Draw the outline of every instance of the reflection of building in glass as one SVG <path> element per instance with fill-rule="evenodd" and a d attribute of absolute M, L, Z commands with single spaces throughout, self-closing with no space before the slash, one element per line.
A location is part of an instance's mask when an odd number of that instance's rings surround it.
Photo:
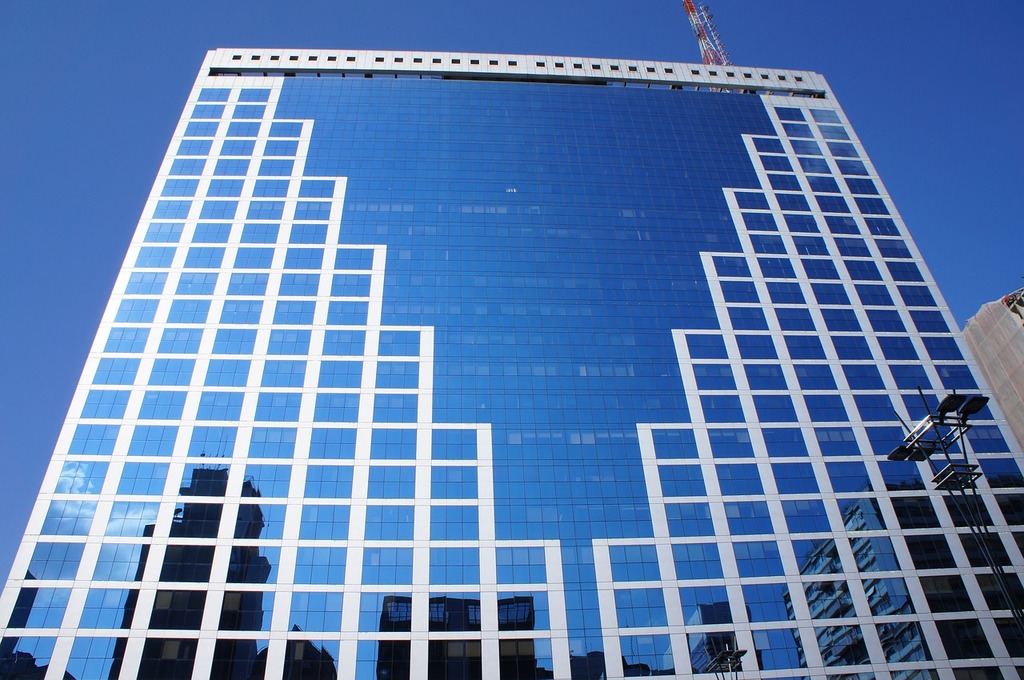
<path fill-rule="evenodd" d="M 724 651 L 742 661 L 742 677 L 965 679 L 1015 673 L 1024 657 L 984 556 L 995 555 L 1020 588 L 1024 485 L 1019 449 L 998 409 L 977 414 L 967 438 L 985 474 L 979 489 L 992 541 L 975 543 L 963 515 L 932 490 L 919 463 L 884 459 L 923 409 L 951 390 L 982 391 L 939 293 L 880 179 L 824 79 L 811 72 L 629 60 L 407 52 L 219 50 L 210 54 L 188 100 L 115 285 L 0 606 L 0 656 L 58 676 L 91 677 L 590 680 L 721 671 Z"/>
<path fill-rule="evenodd" d="M 337 660 L 324 648 L 316 645 L 309 641 L 292 641 L 287 644 L 284 667 L 283 680 L 334 680 L 338 677 L 336 668 Z M 266 676 L 267 649 L 263 649 L 256 657 L 250 678 L 262 678 Z M 231 676 L 213 674 L 212 677 L 229 677 Z"/>

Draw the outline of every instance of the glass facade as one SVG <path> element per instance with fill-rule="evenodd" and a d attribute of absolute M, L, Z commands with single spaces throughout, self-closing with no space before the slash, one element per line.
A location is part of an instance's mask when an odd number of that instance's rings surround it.
<path fill-rule="evenodd" d="M 742 70 L 696 84 L 692 65 L 585 61 L 503 56 L 479 74 L 466 69 L 487 55 L 435 56 L 375 57 L 303 53 L 303 63 L 248 67 L 249 53 L 212 52 L 188 100 L 105 313 L 0 606 L 0 677 L 146 678 L 573 679 L 715 674 L 725 650 L 742 650 L 742 678 L 1008 678 L 1024 665 L 1024 644 L 986 559 L 994 557 L 1020 596 L 1024 516 L 1020 451 L 996 407 L 976 415 L 970 454 L 996 477 L 979 481 L 983 536 L 931 484 L 927 464 L 885 458 L 905 436 L 899 420 L 918 421 L 950 390 L 980 390 L 951 316 L 878 176 L 831 92 L 787 71 L 770 89 Z M 567 69 L 566 75 L 515 74 L 520 62 Z"/>

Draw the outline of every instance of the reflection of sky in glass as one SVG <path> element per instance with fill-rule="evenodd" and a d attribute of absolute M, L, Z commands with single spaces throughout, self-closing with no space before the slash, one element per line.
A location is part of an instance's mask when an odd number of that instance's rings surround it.
<path fill-rule="evenodd" d="M 153 502 L 114 502 L 106 529 L 105 534 L 109 536 L 142 536 L 146 526 L 155 523 L 160 504 Z"/>
<path fill-rule="evenodd" d="M 61 493 L 95 494 L 100 492 L 107 469 L 107 463 L 74 461 L 65 462 L 57 483 L 55 491 Z"/>
<path fill-rule="evenodd" d="M 528 98 L 518 84 L 351 79 L 285 83 L 276 117 L 315 119 L 306 175 L 348 177 L 342 241 L 389 246 L 382 322 L 435 327 L 434 419 L 440 422 L 493 423 L 499 537 L 603 537 L 651 535 L 635 428 L 637 422 L 685 422 L 688 418 L 670 330 L 718 327 L 698 252 L 739 248 L 721 188 L 757 186 L 740 134 L 770 130 L 763 106 L 758 98 L 687 93 L 636 93 L 626 89 L 530 85 Z M 523 475 L 539 466 L 545 473 L 537 480 Z M 526 498 L 537 513 L 529 522 Z M 702 161 L 712 152 L 719 162 Z"/>

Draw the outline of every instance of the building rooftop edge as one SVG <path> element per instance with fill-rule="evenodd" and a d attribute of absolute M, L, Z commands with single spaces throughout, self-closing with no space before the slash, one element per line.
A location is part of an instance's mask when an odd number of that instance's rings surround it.
<path fill-rule="evenodd" d="M 208 52 L 203 71 L 211 75 L 276 75 L 280 76 L 321 75 L 420 76 L 456 79 L 520 80 L 593 84 L 632 83 L 730 90 L 764 94 L 830 97 L 831 91 L 822 75 L 811 71 L 730 65 L 726 66 L 651 60 L 593 57 L 430 51 L 249 48 L 220 48 Z"/>

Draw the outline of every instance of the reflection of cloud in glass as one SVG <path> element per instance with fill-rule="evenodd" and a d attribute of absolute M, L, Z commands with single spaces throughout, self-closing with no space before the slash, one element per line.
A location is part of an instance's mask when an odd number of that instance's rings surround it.
<path fill-rule="evenodd" d="M 107 463 L 100 463 L 76 461 L 65 462 L 58 480 L 55 491 L 61 493 L 96 494 L 100 492 L 107 468 Z"/>
<path fill-rule="evenodd" d="M 158 503 L 140 502 L 114 502 L 106 529 L 105 534 L 109 536 L 142 536 L 146 526 L 155 523 L 159 505 Z"/>
<path fill-rule="evenodd" d="M 76 501 L 54 500 L 50 505 L 43 523 L 42 534 L 59 535 L 87 535 L 96 509 L 96 501 Z"/>

